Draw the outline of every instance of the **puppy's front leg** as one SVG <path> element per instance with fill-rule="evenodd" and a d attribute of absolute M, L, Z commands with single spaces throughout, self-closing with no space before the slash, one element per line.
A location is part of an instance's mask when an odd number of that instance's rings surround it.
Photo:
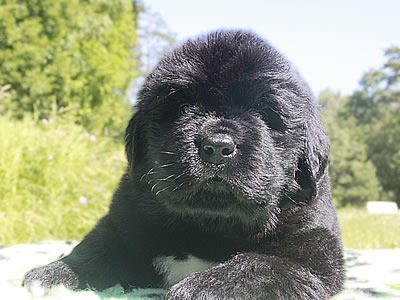
<path fill-rule="evenodd" d="M 29 271 L 25 276 L 23 285 L 36 294 L 45 294 L 54 286 L 62 284 L 68 288 L 74 290 L 85 289 L 89 287 L 101 290 L 112 286 L 118 283 L 125 287 L 134 282 L 135 276 L 131 266 L 134 264 L 133 257 L 137 257 L 125 242 L 119 236 L 116 232 L 108 216 L 104 216 L 98 223 L 92 231 L 73 250 L 71 254 L 47 265 Z"/>
<path fill-rule="evenodd" d="M 334 280 L 333 274 L 320 274 L 314 273 L 312 269 L 301 265 L 286 258 L 255 253 L 243 253 L 235 256 L 230 260 L 204 272 L 195 273 L 171 287 L 167 295 L 167 299 L 263 299 L 328 299 L 334 292 L 334 287 L 328 285 L 329 280 Z M 329 284 L 335 285 L 334 281 Z"/>

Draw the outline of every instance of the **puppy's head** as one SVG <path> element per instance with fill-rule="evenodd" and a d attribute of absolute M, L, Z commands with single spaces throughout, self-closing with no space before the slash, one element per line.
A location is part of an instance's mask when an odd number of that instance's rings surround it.
<path fill-rule="evenodd" d="M 162 59 L 147 79 L 139 95 L 140 101 L 135 114 L 128 125 L 126 136 L 126 150 L 132 175 L 136 183 L 152 194 L 153 202 L 174 215 L 191 218 L 203 224 L 223 224 L 227 226 L 240 224 L 243 229 L 272 231 L 277 224 L 282 207 L 304 205 L 314 200 L 315 186 L 325 172 L 328 155 L 328 143 L 319 121 L 315 102 L 307 86 L 289 64 L 275 49 L 252 33 L 240 32 L 217 32 L 196 40 L 187 42 Z"/>

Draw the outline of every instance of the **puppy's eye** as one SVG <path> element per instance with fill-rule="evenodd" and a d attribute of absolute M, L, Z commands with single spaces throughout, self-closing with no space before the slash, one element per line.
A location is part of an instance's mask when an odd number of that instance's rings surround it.
<path fill-rule="evenodd" d="M 270 108 L 264 111 L 263 118 L 267 125 L 272 129 L 278 131 L 284 131 L 285 129 L 285 125 L 280 114 L 275 110 L 271 108 Z"/>
<path fill-rule="evenodd" d="M 182 115 L 186 114 L 186 112 L 187 114 L 190 108 L 190 105 L 188 104 L 181 104 L 179 107 L 179 113 Z"/>
<path fill-rule="evenodd" d="M 279 131 L 284 131 L 286 127 L 283 121 L 282 117 L 278 111 L 278 110 L 271 106 L 259 105 L 258 104 L 258 108 L 261 116 L 264 121 L 271 129 Z"/>

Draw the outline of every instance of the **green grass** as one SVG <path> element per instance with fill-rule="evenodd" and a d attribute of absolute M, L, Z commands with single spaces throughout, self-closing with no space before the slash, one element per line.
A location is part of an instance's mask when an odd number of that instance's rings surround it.
<path fill-rule="evenodd" d="M 126 165 L 122 144 L 118 145 L 111 140 L 103 137 L 95 137 L 84 131 L 81 127 L 61 121 L 57 122 L 35 122 L 31 120 L 17 121 L 11 121 L 1 116 L 0 124 L 0 244 L 7 244 L 24 243 L 47 239 L 81 239 L 107 210 L 111 196 Z"/>
<path fill-rule="evenodd" d="M 385 285 L 393 289 L 400 290 L 400 284 L 387 284 Z"/>
<path fill-rule="evenodd" d="M 71 239 L 80 240 L 94 225 L 99 218 L 106 213 L 112 194 L 126 165 L 122 144 L 115 144 L 111 139 L 104 137 L 94 137 L 80 127 L 61 120 L 47 124 L 30 120 L 12 121 L 0 116 L 0 244 L 25 243 L 47 239 Z M 400 248 L 400 215 L 369 215 L 364 209 L 338 209 L 338 214 L 343 234 L 345 247 L 356 249 L 391 248 Z M 88 204 L 82 204 L 80 200 L 86 200 Z"/>
<path fill-rule="evenodd" d="M 355 249 L 369 249 L 392 248 L 400 248 L 400 214 L 390 215 L 382 215 L 368 214 L 366 210 L 353 208 L 338 209 L 338 215 L 343 237 L 345 247 Z"/>

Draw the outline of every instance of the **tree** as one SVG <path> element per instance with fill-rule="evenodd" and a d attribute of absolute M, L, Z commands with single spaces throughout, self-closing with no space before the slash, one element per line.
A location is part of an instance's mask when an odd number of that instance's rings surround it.
<path fill-rule="evenodd" d="M 350 119 L 342 118 L 340 113 L 343 109 L 346 102 L 346 98 L 341 98 L 340 95 L 327 90 L 320 93 L 319 99 L 323 109 L 322 119 L 331 143 L 330 167 L 329 171 L 333 188 L 332 192 L 333 200 L 336 206 L 357 205 L 363 205 L 367 201 L 371 201 L 378 200 L 381 188 L 376 175 L 375 165 L 367 158 L 367 147 L 362 137 L 362 131 L 356 124 L 355 119 Z"/>
<path fill-rule="evenodd" d="M 26 113 L 32 113 L 38 118 L 49 118 L 61 115 L 66 115 L 89 129 L 100 128 L 104 131 L 113 127 L 118 128 L 118 116 L 129 111 L 129 104 L 125 92 L 135 74 L 135 63 L 132 53 L 132 49 L 136 42 L 133 7 L 130 0 L 14 0 L 3 0 L 0 9 L 0 85 L 11 84 L 11 97 L 7 104 L 7 112 L 20 119 Z"/>
<path fill-rule="evenodd" d="M 130 92 L 132 98 L 135 99 L 137 93 L 144 81 L 146 77 L 156 65 L 158 61 L 168 50 L 172 49 L 176 42 L 175 34 L 170 31 L 167 25 L 159 13 L 152 12 L 149 7 L 147 7 L 140 1 L 136 1 L 136 9 L 139 16 L 137 25 L 138 43 L 136 46 L 137 62 L 138 60 L 137 69 L 138 74 L 132 82 L 133 88 Z"/>
<path fill-rule="evenodd" d="M 351 96 L 342 115 L 349 117 L 354 117 L 357 123 L 363 130 L 364 139 L 367 146 L 367 154 L 376 167 L 379 180 L 383 188 L 382 198 L 396 201 L 400 204 L 400 124 L 400 47 L 393 47 L 385 51 L 387 61 L 382 68 L 368 72 L 363 76 L 361 83 L 362 88 Z"/>

